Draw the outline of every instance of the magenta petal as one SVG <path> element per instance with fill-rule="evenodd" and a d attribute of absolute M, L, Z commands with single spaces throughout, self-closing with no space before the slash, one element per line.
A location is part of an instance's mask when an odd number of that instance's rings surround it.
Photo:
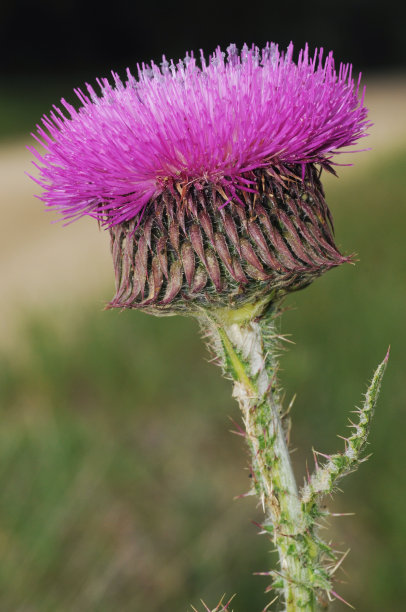
<path fill-rule="evenodd" d="M 153 63 L 138 69 L 137 79 L 128 70 L 126 82 L 113 73 L 113 85 L 106 79 L 98 80 L 99 94 L 88 84 L 85 91 L 75 90 L 81 104 L 77 110 L 63 100 L 61 109 L 55 107 L 34 136 L 47 149 L 44 155 L 36 154 L 40 177 L 35 180 L 45 189 L 42 198 L 48 206 L 58 210 L 66 220 L 88 214 L 111 226 L 135 218 L 140 219 L 146 206 L 169 186 L 182 195 L 193 182 L 198 187 L 210 183 L 224 189 L 228 200 L 234 198 L 235 188 L 252 191 L 251 171 L 263 167 L 281 167 L 285 164 L 303 164 L 316 163 L 326 163 L 337 150 L 355 144 L 370 126 L 363 100 L 358 98 L 359 80 L 352 80 L 350 65 L 341 65 L 336 72 L 332 53 L 323 61 L 321 53 L 310 57 L 307 47 L 299 52 L 297 62 L 293 61 L 293 44 L 283 53 L 273 42 L 261 49 L 244 46 L 240 53 L 233 44 L 223 53 L 219 47 L 207 62 L 202 54 L 199 62 L 191 55 L 175 64 L 164 59 L 160 68 Z"/>

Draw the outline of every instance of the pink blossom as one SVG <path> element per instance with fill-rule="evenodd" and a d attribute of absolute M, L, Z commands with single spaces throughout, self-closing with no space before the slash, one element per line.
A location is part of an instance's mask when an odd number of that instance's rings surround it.
<path fill-rule="evenodd" d="M 285 164 L 301 164 L 304 176 L 306 164 L 317 163 L 326 166 L 331 165 L 333 155 L 343 148 L 353 145 L 364 136 L 369 125 L 363 95 L 359 97 L 359 79 L 353 81 L 351 65 L 341 65 L 336 71 L 332 52 L 324 60 L 322 49 L 310 57 L 307 45 L 293 60 L 293 44 L 283 53 L 274 42 L 261 49 L 244 46 L 240 52 L 231 44 L 225 54 L 219 47 L 207 62 L 202 52 L 198 62 L 192 54 L 175 64 L 164 59 L 159 67 L 155 64 L 138 66 L 137 79 L 127 69 L 127 80 L 123 82 L 114 72 L 112 85 L 107 79 L 97 80 L 100 92 L 86 84 L 87 93 L 75 90 L 82 105 L 77 109 L 62 99 L 63 110 L 55 106 L 49 117 L 44 117 L 35 138 L 47 150 L 44 155 L 31 148 L 38 161 L 39 178 L 34 178 L 44 190 L 41 199 L 68 220 L 88 214 L 111 226 L 137 217 L 141 219 L 146 205 L 169 187 L 184 195 L 192 183 L 197 189 L 210 182 L 223 191 L 225 203 L 236 197 L 236 190 L 253 190 L 249 171 L 267 167 L 283 168 Z"/>

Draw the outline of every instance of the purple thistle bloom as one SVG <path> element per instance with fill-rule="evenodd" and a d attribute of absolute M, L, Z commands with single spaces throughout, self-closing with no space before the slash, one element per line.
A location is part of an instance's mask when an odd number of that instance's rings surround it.
<path fill-rule="evenodd" d="M 292 43 L 283 54 L 273 42 L 261 50 L 244 46 L 240 54 L 232 44 L 224 54 L 219 47 L 207 63 L 202 53 L 199 66 L 193 55 L 180 62 L 138 67 L 138 80 L 128 70 L 125 84 L 114 74 L 114 87 L 105 79 L 99 82 L 100 96 L 87 84 L 87 94 L 76 90 L 82 105 L 78 111 L 62 100 L 69 117 L 56 108 L 35 137 L 48 151 L 44 156 L 32 149 L 39 161 L 40 179 L 34 179 L 45 189 L 41 199 L 50 207 L 59 210 L 65 219 L 74 219 L 86 214 L 96 218 L 110 229 L 117 292 L 110 306 L 123 308 L 143 308 L 155 313 L 189 311 L 209 307 L 235 308 L 259 299 L 276 300 L 287 292 L 303 288 L 323 272 L 348 260 L 339 253 L 333 238 L 331 214 L 325 202 L 320 178 L 321 168 L 332 171 L 332 155 L 363 137 L 369 124 L 363 98 L 358 99 L 359 87 L 351 78 L 351 65 L 341 65 L 337 74 L 331 52 L 324 61 L 322 50 L 310 58 L 307 46 L 294 63 Z"/>
<path fill-rule="evenodd" d="M 341 65 L 336 73 L 332 52 L 323 60 L 322 50 L 309 57 L 308 47 L 300 51 L 297 62 L 293 61 L 293 44 L 283 53 L 272 42 L 263 49 L 243 47 L 241 53 L 231 44 L 225 55 L 219 47 L 207 63 L 202 52 L 199 64 L 192 54 L 176 64 L 163 60 L 160 68 L 156 65 L 138 67 L 138 80 L 128 70 L 125 84 L 114 74 L 114 87 L 105 79 L 97 81 L 101 91 L 99 95 L 87 84 L 87 95 L 80 90 L 75 92 L 83 105 L 77 110 L 62 99 L 67 116 L 57 107 L 43 123 L 35 137 L 47 151 L 45 156 L 31 148 L 39 162 L 40 179 L 35 179 L 45 191 L 41 199 L 49 206 L 60 211 L 66 220 L 88 214 L 111 226 L 136 218 L 141 219 L 147 204 L 169 188 L 175 188 L 185 197 L 192 184 L 198 188 L 209 183 L 219 188 L 224 204 L 231 200 L 241 202 L 240 192 L 257 191 L 250 172 L 262 168 L 275 168 L 283 172 L 286 165 L 301 165 L 303 179 L 306 165 L 317 163 L 327 167 L 338 149 L 355 144 L 368 128 L 367 109 L 358 97 L 359 83 L 352 80 L 350 65 Z"/>

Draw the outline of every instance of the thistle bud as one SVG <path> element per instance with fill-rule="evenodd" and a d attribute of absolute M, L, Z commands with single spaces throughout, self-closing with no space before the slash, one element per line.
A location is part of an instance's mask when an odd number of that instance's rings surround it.
<path fill-rule="evenodd" d="M 42 199 L 69 220 L 85 214 L 96 217 L 110 231 L 117 290 L 110 307 L 142 308 L 155 313 L 193 312 L 202 308 L 235 308 L 264 299 L 272 300 L 303 287 L 325 271 L 348 260 L 340 254 L 334 243 L 331 218 L 320 181 L 321 169 L 332 170 L 332 155 L 340 148 L 354 144 L 368 129 L 367 111 L 351 76 L 351 66 L 341 65 L 337 74 L 331 52 L 324 61 L 322 50 L 310 57 L 307 47 L 299 53 L 297 62 L 293 62 L 293 45 L 282 53 L 273 42 L 262 49 L 244 46 L 239 54 L 234 44 L 224 53 L 218 48 L 208 63 L 202 53 L 199 64 L 191 54 L 182 61 L 139 67 L 137 80 L 128 72 L 125 84 L 113 73 L 114 86 L 106 79 L 99 81 L 101 96 L 88 84 L 86 93 L 76 91 L 83 106 L 77 110 L 62 100 L 69 117 L 56 108 L 35 136 L 48 151 L 44 156 L 33 150 L 39 161 L 40 179 L 35 179 L 44 189 Z"/>

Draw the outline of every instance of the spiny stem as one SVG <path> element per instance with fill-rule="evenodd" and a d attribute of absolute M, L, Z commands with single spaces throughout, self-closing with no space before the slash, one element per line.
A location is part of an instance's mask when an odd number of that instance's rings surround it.
<path fill-rule="evenodd" d="M 325 514 L 320 503 L 324 494 L 333 492 L 336 481 L 355 469 L 363 461 L 362 457 L 388 357 L 378 367 L 366 394 L 363 406 L 358 412 L 358 422 L 352 425 L 354 433 L 346 439 L 346 452 L 324 457 L 328 460 L 316 470 L 299 496 L 288 449 L 286 428 L 283 423 L 287 412 L 283 410 L 280 390 L 277 383 L 277 354 L 279 336 L 274 322 L 279 312 L 258 305 L 250 311 L 204 311 L 199 319 L 206 336 L 210 338 L 210 345 L 226 376 L 234 381 L 233 394 L 241 408 L 245 429 L 244 434 L 251 452 L 251 466 L 254 488 L 263 508 L 265 516 L 261 529 L 271 537 L 279 554 L 280 571 L 260 572 L 273 578 L 273 588 L 283 596 L 286 612 L 314 612 L 328 607 L 328 602 L 334 598 L 343 599 L 333 589 L 333 575 L 340 566 L 346 555 L 338 556 L 318 535 L 318 522 Z"/>
<path fill-rule="evenodd" d="M 258 323 L 254 321 L 223 323 L 211 319 L 209 323 L 217 340 L 217 354 L 221 351 L 224 371 L 234 379 L 234 395 L 242 411 L 247 441 L 251 451 L 253 482 L 265 513 L 263 528 L 272 538 L 278 550 L 280 562 L 280 572 L 272 572 L 276 587 L 283 591 L 287 612 L 301 610 L 309 612 L 317 609 L 310 561 L 313 555 L 304 520 L 281 419 L 282 410 L 276 380 L 275 338 L 276 334 L 274 325 L 270 320 Z"/>

